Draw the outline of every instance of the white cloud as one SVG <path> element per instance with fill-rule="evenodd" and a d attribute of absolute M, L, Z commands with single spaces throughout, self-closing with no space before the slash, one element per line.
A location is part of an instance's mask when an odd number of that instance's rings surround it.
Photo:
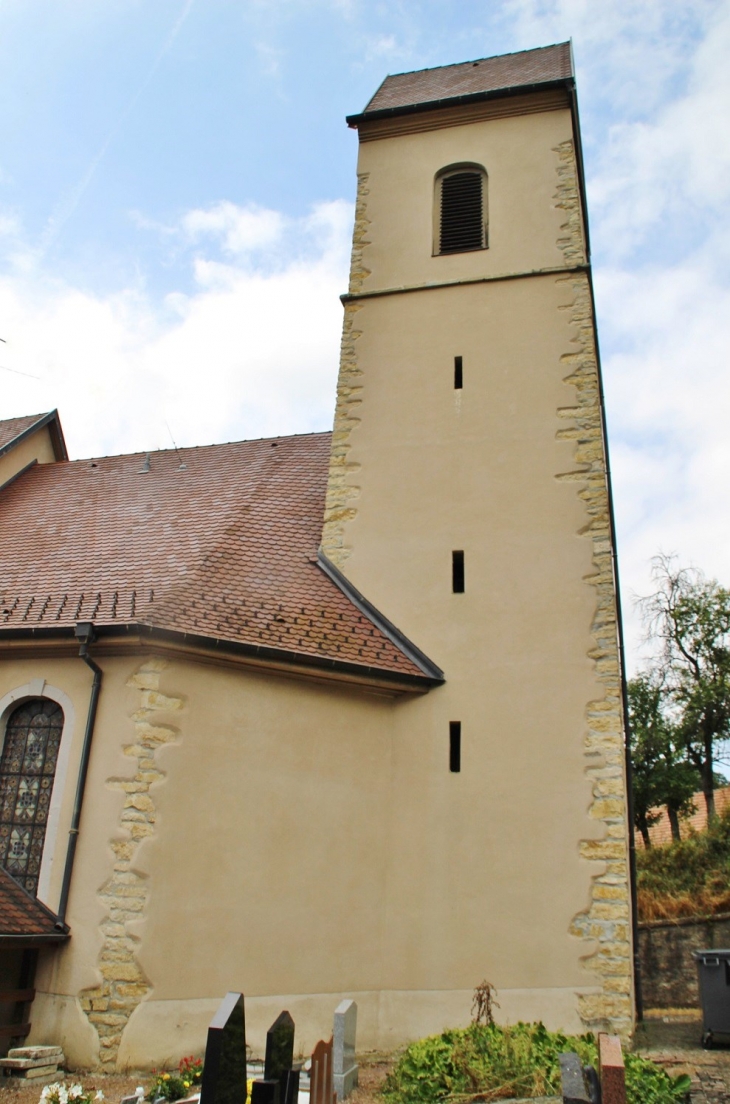
<path fill-rule="evenodd" d="M 615 351 L 606 357 L 604 365 L 622 574 L 627 592 L 646 593 L 650 588 L 649 559 L 660 551 L 676 552 L 685 562 L 692 561 L 709 573 L 730 582 L 730 375 L 726 366 L 730 343 L 730 288 L 717 278 L 710 259 L 697 258 L 660 270 L 649 268 L 632 273 L 616 268 L 598 276 L 597 295 L 604 339 Z M 627 596 L 625 610 L 632 655 L 639 643 L 640 627 Z"/>
<path fill-rule="evenodd" d="M 286 222 L 280 212 L 251 205 L 242 208 L 228 201 L 222 201 L 207 209 L 197 209 L 186 212 L 181 221 L 182 228 L 192 241 L 197 241 L 206 235 L 218 237 L 226 253 L 236 256 L 258 249 L 270 247 L 279 242 Z"/>
<path fill-rule="evenodd" d="M 730 187 L 730 3 L 726 0 L 525 0 L 514 0 L 512 11 L 525 46 L 573 37 L 588 164 L 588 187 L 614 488 L 630 667 L 637 662 L 643 631 L 630 596 L 651 591 L 649 559 L 663 549 L 730 583 L 730 378 L 726 356 L 730 343 L 730 227 L 727 216 Z"/>
<path fill-rule="evenodd" d="M 180 235 L 194 234 L 200 250 L 194 264 L 198 284 L 192 293 L 171 292 L 160 304 L 132 288 L 110 296 L 95 296 L 41 277 L 7 277 L 0 281 L 0 311 L 8 344 L 2 347 L 0 362 L 13 372 L 0 372 L 4 417 L 59 407 L 73 456 L 170 446 L 167 421 L 179 445 L 328 428 L 331 423 L 341 324 L 339 296 L 346 284 L 351 208 L 343 202 L 319 205 L 305 220 L 285 220 L 276 212 L 253 213 L 250 209 L 221 204 L 207 212 L 190 212 L 181 220 Z M 285 224 L 291 258 L 264 272 L 239 265 L 238 255 L 254 244 L 276 239 Z M 229 260 L 221 260 L 216 246 L 219 242 Z M 38 381 L 19 376 L 18 371 L 41 377 Z"/>

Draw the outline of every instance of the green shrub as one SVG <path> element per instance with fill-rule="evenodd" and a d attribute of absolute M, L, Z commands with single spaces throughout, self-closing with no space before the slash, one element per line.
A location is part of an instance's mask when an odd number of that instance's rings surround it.
<path fill-rule="evenodd" d="M 388 1104 L 437 1104 L 443 1100 L 468 1101 L 476 1098 L 486 1102 L 521 1096 L 561 1095 L 559 1053 L 574 1050 L 583 1064 L 597 1065 L 597 1048 L 593 1035 L 573 1036 L 550 1032 L 540 1023 L 519 1023 L 511 1027 L 473 1024 L 465 1029 L 449 1030 L 410 1045 L 386 1080 L 382 1093 Z M 639 1055 L 626 1054 L 627 1101 L 631 1104 L 676 1104 L 685 1097 L 690 1084 L 687 1078 L 673 1080 L 659 1067 Z"/>

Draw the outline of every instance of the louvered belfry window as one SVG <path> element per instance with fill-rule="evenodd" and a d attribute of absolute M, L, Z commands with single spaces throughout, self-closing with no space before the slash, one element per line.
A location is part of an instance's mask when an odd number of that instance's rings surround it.
<path fill-rule="evenodd" d="M 441 179 L 440 225 L 439 252 L 442 254 L 481 249 L 485 247 L 484 191 L 484 174 L 477 170 L 466 169 L 445 174 Z"/>
<path fill-rule="evenodd" d="M 50 699 L 30 699 L 14 710 L 8 719 L 0 763 L 0 864 L 29 892 L 35 894 L 37 889 L 54 777 L 64 718 L 62 709 Z"/>

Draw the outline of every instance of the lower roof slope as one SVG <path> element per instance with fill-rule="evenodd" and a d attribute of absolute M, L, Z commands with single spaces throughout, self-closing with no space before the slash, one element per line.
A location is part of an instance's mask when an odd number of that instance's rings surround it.
<path fill-rule="evenodd" d="M 397 631 L 391 632 L 317 564 L 331 437 L 329 433 L 315 434 L 35 466 L 5 488 L 0 498 L 3 540 L 0 546 L 0 630 L 3 636 L 70 626 L 84 620 L 99 626 L 139 625 L 260 650 L 278 651 L 305 661 L 308 657 L 430 683 L 441 680 L 441 672 L 399 642 Z"/>
<path fill-rule="evenodd" d="M 68 930 L 64 924 L 60 928 L 56 927 L 57 918 L 49 909 L 17 883 L 7 871 L 0 867 L 0 944 L 4 941 L 30 942 L 39 941 L 60 941 L 66 939 Z"/>

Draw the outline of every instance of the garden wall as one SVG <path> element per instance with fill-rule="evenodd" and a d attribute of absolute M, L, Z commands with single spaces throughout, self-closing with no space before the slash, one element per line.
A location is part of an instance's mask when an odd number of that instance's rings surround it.
<path fill-rule="evenodd" d="M 678 1008 L 699 1007 L 699 997 L 696 965 L 692 955 L 695 950 L 730 948 L 730 913 L 707 920 L 685 919 L 647 922 L 639 924 L 639 947 L 644 1007 L 649 1008 Z"/>

